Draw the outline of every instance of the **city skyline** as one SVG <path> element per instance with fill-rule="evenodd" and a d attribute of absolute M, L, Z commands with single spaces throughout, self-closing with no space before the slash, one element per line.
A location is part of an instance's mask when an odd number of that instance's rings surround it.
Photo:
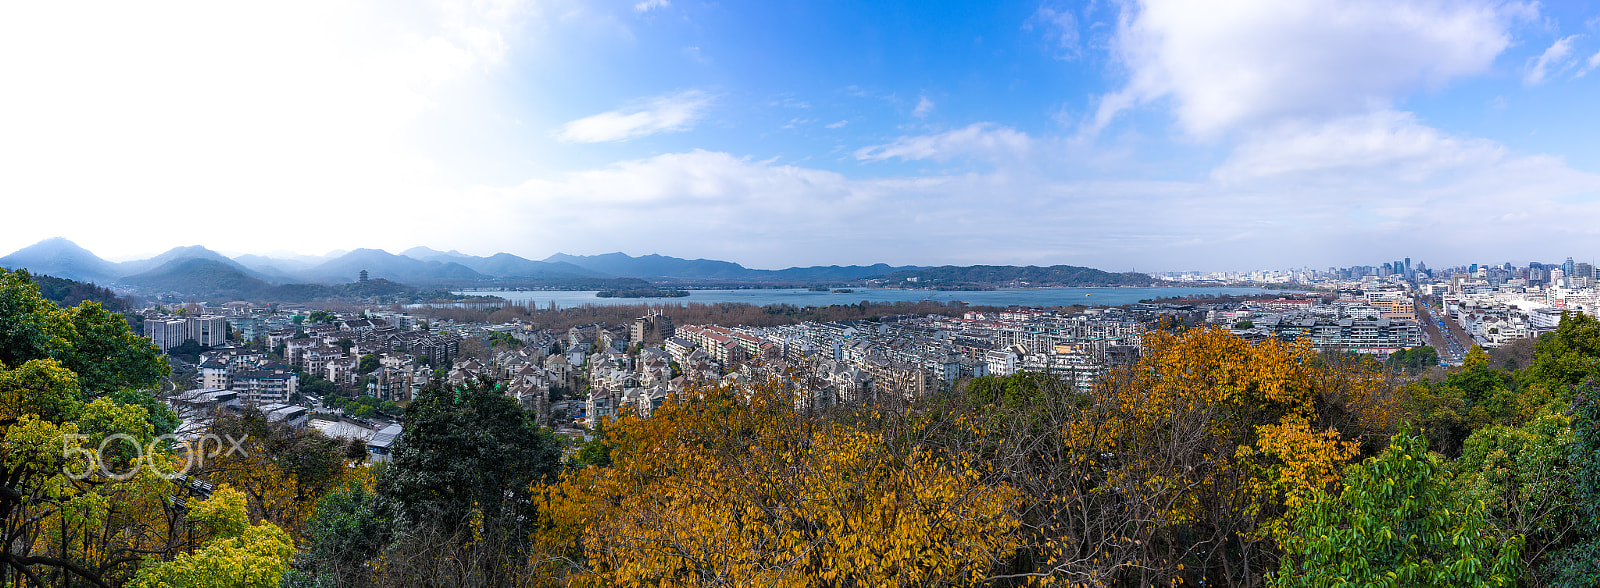
<path fill-rule="evenodd" d="M 1600 207 L 1600 154 L 1586 148 L 1600 121 L 1587 101 L 1600 87 L 1600 17 L 1588 6 L 1505 3 L 1243 3 L 1198 7 L 1164 3 L 846 4 L 768 3 L 732 6 L 647 0 L 604 3 L 280 3 L 266 8 L 207 5 L 0 8 L 0 70 L 17 90 L 0 98 L 0 182 L 10 222 L 0 247 L 6 253 L 49 237 L 63 236 L 109 259 L 135 259 L 193 243 L 229 253 L 322 252 L 369 247 L 396 252 L 418 245 L 479 255 L 646 254 L 728 260 L 753 268 L 884 263 L 895 265 L 1062 264 L 1147 272 L 1367 265 L 1402 251 L 1433 266 L 1583 259 Z"/>

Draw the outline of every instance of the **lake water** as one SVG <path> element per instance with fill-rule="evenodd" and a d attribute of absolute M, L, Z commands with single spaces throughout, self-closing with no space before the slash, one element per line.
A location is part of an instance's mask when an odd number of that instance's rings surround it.
<path fill-rule="evenodd" d="M 599 298 L 594 291 L 465 291 L 457 294 L 497 296 L 511 301 L 530 302 L 546 309 L 552 302 L 562 308 L 590 305 L 674 304 L 735 302 L 755 305 L 786 304 L 798 306 L 825 306 L 835 304 L 853 304 L 864 300 L 874 302 L 959 301 L 974 305 L 1042 307 L 1078 304 L 1110 306 L 1134 303 L 1147 299 L 1178 296 L 1227 294 L 1240 295 L 1286 292 L 1256 288 L 1196 287 L 1175 287 L 1171 288 L 1081 288 L 1007 289 L 984 291 L 937 291 L 857 288 L 851 293 L 814 292 L 804 289 L 764 289 L 688 290 L 690 296 L 673 298 Z"/>

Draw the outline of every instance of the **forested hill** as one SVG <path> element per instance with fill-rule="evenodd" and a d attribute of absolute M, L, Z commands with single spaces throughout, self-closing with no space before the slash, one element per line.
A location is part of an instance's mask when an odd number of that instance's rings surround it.
<path fill-rule="evenodd" d="M 367 281 L 332 285 L 303 283 L 274 285 L 253 277 L 234 267 L 208 259 L 186 259 L 171 262 L 151 271 L 126 278 L 128 283 L 144 288 L 157 295 L 217 301 L 244 300 L 262 302 L 303 302 L 333 298 L 355 298 L 388 301 L 410 302 L 463 298 L 442 290 L 427 290 L 379 278 Z"/>
<path fill-rule="evenodd" d="M 880 277 L 893 282 L 902 282 L 915 277 L 917 283 L 932 286 L 960 286 L 964 285 L 993 287 L 1010 286 L 1041 287 L 1085 287 L 1128 286 L 1141 287 L 1154 285 L 1155 280 L 1146 274 L 1130 272 L 1114 273 L 1086 267 L 1059 265 L 1045 267 L 1033 266 L 1004 266 L 977 265 L 973 266 L 946 266 L 924 269 L 894 272 Z"/>
<path fill-rule="evenodd" d="M 32 275 L 32 279 L 39 287 L 42 297 L 64 307 L 75 306 L 85 301 L 97 302 L 107 310 L 120 312 L 133 308 L 132 300 L 120 296 L 108 289 L 89 283 L 46 275 Z"/>

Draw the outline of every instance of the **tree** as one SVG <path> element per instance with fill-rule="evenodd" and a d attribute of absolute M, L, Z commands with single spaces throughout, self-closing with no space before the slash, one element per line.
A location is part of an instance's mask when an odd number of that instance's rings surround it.
<path fill-rule="evenodd" d="M 375 355 L 372 354 L 362 355 L 359 361 L 358 372 L 363 375 L 371 373 L 381 367 L 380 359 Z"/>
<path fill-rule="evenodd" d="M 350 350 L 355 344 L 350 338 L 342 338 L 336 341 L 335 345 L 340 348 L 344 353 L 348 354 Z"/>
<path fill-rule="evenodd" d="M 133 334 L 126 321 L 89 301 L 65 310 L 43 299 L 26 272 L 0 270 L 0 526 L 0 562 L 6 574 L 42 586 L 46 577 L 105 586 L 113 578 L 126 577 L 145 554 L 168 555 L 188 546 L 166 514 L 169 485 L 155 472 L 173 469 L 172 455 L 152 441 L 158 427 L 171 427 L 171 411 L 152 409 L 148 391 L 166 377 L 168 367 L 151 343 Z"/>
<path fill-rule="evenodd" d="M 1538 341 L 1533 361 L 1524 374 L 1525 385 L 1541 387 L 1547 391 L 1547 396 L 1569 398 L 1567 388 L 1578 384 L 1591 375 L 1595 375 L 1600 366 L 1600 321 L 1582 313 L 1563 312 L 1561 321 L 1555 331 L 1541 335 Z"/>
<path fill-rule="evenodd" d="M 199 465 L 190 473 L 217 484 L 228 484 L 245 496 L 248 511 L 253 518 L 271 522 L 299 540 L 307 537 L 306 521 L 312 516 L 317 498 L 342 485 L 351 473 L 339 443 L 313 430 L 270 421 L 259 411 L 251 409 L 235 414 L 220 412 L 213 414 L 205 431 L 219 439 L 238 439 L 239 451 L 223 451 Z"/>
<path fill-rule="evenodd" d="M 295 553 L 294 545 L 288 534 L 270 522 L 251 526 L 243 494 L 224 485 L 218 488 L 210 498 L 195 502 L 186 515 L 187 520 L 199 527 L 202 533 L 214 537 L 197 552 L 181 554 L 169 561 L 152 561 L 143 566 L 131 584 L 135 588 L 155 588 L 168 586 L 234 588 L 277 588 Z"/>
<path fill-rule="evenodd" d="M 303 374 L 301 378 L 299 389 L 301 393 L 314 395 L 319 397 L 331 395 L 337 393 L 337 387 L 334 383 L 330 381 L 312 374 Z"/>
<path fill-rule="evenodd" d="M 535 423 L 535 416 L 499 391 L 499 385 L 485 378 L 452 388 L 437 379 L 424 388 L 407 406 L 403 430 L 384 476 L 379 480 L 378 493 L 392 507 L 396 524 L 407 539 L 397 549 L 406 554 L 402 565 L 388 572 L 423 583 L 443 583 L 436 574 L 447 573 L 438 559 L 454 549 L 457 554 L 492 545 L 490 552 L 474 552 L 464 584 L 501 585 L 516 573 L 526 555 L 529 522 L 536 518 L 535 507 L 526 494 L 533 483 L 552 480 L 559 470 L 562 444 Z"/>
<path fill-rule="evenodd" d="M 1524 537 L 1521 566 L 1526 571 L 1525 578 L 1535 585 L 1547 585 L 1544 568 L 1550 551 L 1569 543 L 1577 520 L 1572 493 L 1571 469 L 1568 462 L 1573 442 L 1571 417 L 1551 410 L 1523 426 L 1492 425 L 1474 431 L 1465 441 L 1460 459 L 1450 465 L 1456 474 L 1451 489 L 1458 504 L 1484 504 L 1484 517 L 1500 537 Z"/>
<path fill-rule="evenodd" d="M 367 563 L 380 554 L 388 544 L 391 536 L 391 524 L 380 500 L 370 489 L 356 480 L 350 480 L 341 488 L 329 492 L 318 502 L 316 512 L 310 523 L 311 548 L 307 555 L 307 571 L 323 585 L 344 586 L 360 586 L 370 583 L 371 575 Z"/>
<path fill-rule="evenodd" d="M 1569 459 L 1576 527 L 1572 544 L 1553 555 L 1548 569 L 1558 585 L 1580 587 L 1600 587 L 1600 397 L 1592 381 L 1582 387 L 1574 398 L 1572 412 L 1572 437 Z"/>
<path fill-rule="evenodd" d="M 798 388 L 778 377 L 744 386 L 727 385 L 697 389 L 687 398 L 658 407 L 647 420 L 627 415 L 608 424 L 609 467 L 585 466 L 536 496 L 543 524 L 537 540 L 547 562 L 563 557 L 577 566 L 549 571 L 576 585 L 937 585 L 978 583 L 1015 549 L 1017 490 L 998 480 L 975 456 L 915 442 L 914 423 L 888 413 L 859 412 L 848 422 L 826 422 L 794 409 Z"/>
<path fill-rule="evenodd" d="M 1284 545 L 1291 557 L 1271 583 L 1277 587 L 1368 586 L 1387 585 L 1448 587 L 1471 586 L 1514 586 L 1518 581 L 1521 537 L 1497 537 L 1484 520 L 1481 505 L 1456 505 L 1448 495 L 1448 474 L 1437 457 L 1428 453 L 1425 440 L 1405 430 L 1392 437 L 1389 449 L 1347 470 L 1342 491 L 1333 494 L 1319 492 L 1294 525 L 1294 538 Z"/>
<path fill-rule="evenodd" d="M 378 412 L 387 416 L 396 417 L 404 414 L 404 409 L 394 402 L 390 401 L 384 401 L 376 407 Z"/>
<path fill-rule="evenodd" d="M 209 346 L 203 346 L 193 339 L 186 339 L 183 343 L 168 350 L 170 356 L 183 358 L 191 363 L 197 362 L 199 355 L 209 350 Z"/>

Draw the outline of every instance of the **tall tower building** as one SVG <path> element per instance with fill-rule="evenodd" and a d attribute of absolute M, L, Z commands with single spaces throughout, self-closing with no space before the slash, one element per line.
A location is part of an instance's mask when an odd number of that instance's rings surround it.
<path fill-rule="evenodd" d="M 1575 270 L 1573 258 L 1567 257 L 1562 267 L 1563 273 L 1564 275 L 1569 276 L 1573 275 Z"/>

